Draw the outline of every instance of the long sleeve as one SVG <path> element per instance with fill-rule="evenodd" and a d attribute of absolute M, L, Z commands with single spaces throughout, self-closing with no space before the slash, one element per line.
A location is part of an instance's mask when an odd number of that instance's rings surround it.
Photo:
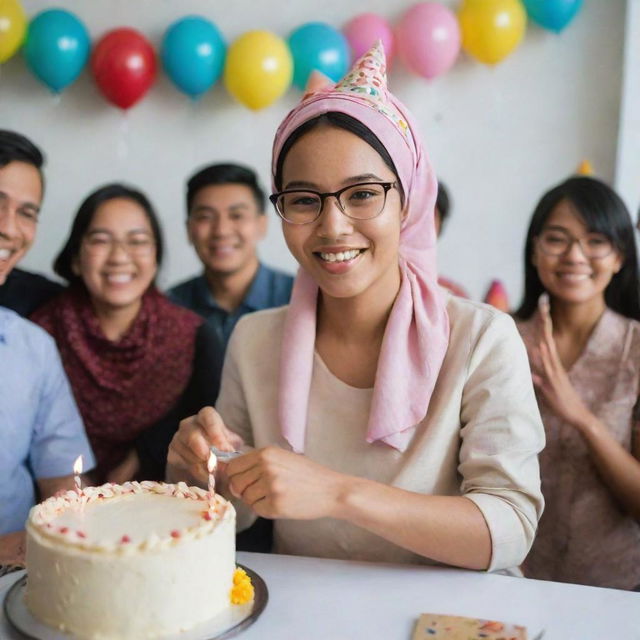
<path fill-rule="evenodd" d="M 204 406 L 214 406 L 217 400 L 219 391 L 223 358 L 223 347 L 214 329 L 205 323 L 197 330 L 193 370 L 187 386 L 177 404 L 161 419 L 138 436 L 135 447 L 140 461 L 140 477 L 144 479 L 160 479 L 164 477 L 168 448 L 181 420 L 196 413 Z"/>
<path fill-rule="evenodd" d="M 241 436 L 245 444 L 249 446 L 254 446 L 254 439 L 253 432 L 240 373 L 238 354 L 242 349 L 243 345 L 237 330 L 232 334 L 226 354 L 223 370 L 220 394 L 217 408 L 228 428 Z M 257 517 L 255 513 L 240 501 L 228 496 L 236 508 L 237 518 L 237 531 L 247 530 L 255 522 Z"/>
<path fill-rule="evenodd" d="M 461 487 L 462 495 L 474 501 L 483 513 L 492 537 L 492 557 L 490 570 L 517 566 L 523 561 L 532 544 L 544 503 L 541 488 L 537 454 L 544 448 L 544 432 L 535 397 L 525 348 L 512 320 L 507 315 L 495 314 L 478 335 L 468 360 L 468 376 L 464 387 L 461 406 L 462 442 L 459 457 L 459 471 L 463 478 Z"/>

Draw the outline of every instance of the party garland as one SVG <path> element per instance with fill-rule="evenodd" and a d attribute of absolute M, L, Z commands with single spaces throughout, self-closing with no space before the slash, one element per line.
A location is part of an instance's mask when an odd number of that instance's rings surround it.
<path fill-rule="evenodd" d="M 187 16 L 172 23 L 163 36 L 159 56 L 163 70 L 180 91 L 197 100 L 222 77 L 229 93 L 247 107 L 257 110 L 270 105 L 284 94 L 292 83 L 303 90 L 312 71 L 317 69 L 336 82 L 346 73 L 352 60 L 360 56 L 378 39 L 382 40 L 389 60 L 396 53 L 409 70 L 429 80 L 446 73 L 459 57 L 460 49 L 482 63 L 495 65 L 511 53 L 523 39 L 528 17 L 547 30 L 559 32 L 570 23 L 581 8 L 583 0 L 462 0 L 457 14 L 438 2 L 421 2 L 407 9 L 394 30 L 385 19 L 373 13 L 363 13 L 350 20 L 341 31 L 321 22 L 309 22 L 295 29 L 286 41 L 269 31 L 257 30 L 244 33 L 228 46 L 216 25 L 202 16 Z M 19 0 L 1 0 L 0 5 L 0 64 L 22 49 L 28 66 L 35 76 L 57 94 L 75 81 L 88 62 L 97 86 L 108 101 L 123 109 L 128 109 L 141 99 L 153 84 L 157 75 L 158 57 L 153 46 L 143 34 L 129 27 L 116 28 L 106 33 L 92 46 L 87 28 L 76 15 L 63 9 L 44 9 L 29 22 Z"/>

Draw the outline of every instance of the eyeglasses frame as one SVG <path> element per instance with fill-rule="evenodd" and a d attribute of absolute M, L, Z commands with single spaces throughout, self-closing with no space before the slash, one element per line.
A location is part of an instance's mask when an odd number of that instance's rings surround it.
<path fill-rule="evenodd" d="M 559 253 L 550 253 L 542 248 L 540 238 L 544 230 L 533 238 L 538 245 L 543 254 L 553 257 L 558 257 L 566 254 L 571 251 L 573 245 L 577 242 L 584 257 L 590 260 L 600 260 L 609 257 L 616 249 L 615 245 L 612 241 L 608 239 L 611 245 L 611 250 L 607 253 L 601 256 L 589 256 L 583 246 L 581 239 L 562 231 L 553 231 L 557 233 L 562 233 L 569 238 L 569 244 L 567 248 Z"/>
<path fill-rule="evenodd" d="M 342 214 L 353 220 L 370 220 L 379 216 L 384 210 L 388 193 L 393 188 L 398 188 L 398 182 L 380 182 L 370 181 L 368 182 L 356 183 L 347 186 L 334 192 L 327 192 L 323 193 L 310 189 L 291 189 L 278 192 L 272 194 L 268 197 L 280 218 L 289 224 L 298 225 L 303 225 L 310 224 L 319 219 L 324 208 L 325 200 L 329 197 L 334 197 Z M 355 187 L 363 186 L 374 185 L 384 188 L 384 201 L 380 210 L 376 215 L 369 218 L 357 218 L 346 213 L 340 200 L 340 195 L 346 191 Z M 320 206 L 316 217 L 311 220 L 304 222 L 293 222 L 284 217 L 284 215 L 279 209 L 277 203 L 280 197 L 289 193 L 310 193 L 320 197 Z"/>
<path fill-rule="evenodd" d="M 150 241 L 148 245 L 145 245 L 145 251 L 141 252 L 132 251 L 130 247 L 127 246 L 127 240 L 110 235 L 109 248 L 104 251 L 104 255 L 109 255 L 120 246 L 129 257 L 137 256 L 138 257 L 143 257 L 147 255 L 151 255 L 156 247 L 155 237 L 149 236 Z M 83 245 L 88 252 L 94 255 L 102 254 L 102 251 L 95 251 L 95 248 L 90 248 L 91 246 L 88 242 L 90 235 L 84 235 L 81 241 L 81 246 Z"/>

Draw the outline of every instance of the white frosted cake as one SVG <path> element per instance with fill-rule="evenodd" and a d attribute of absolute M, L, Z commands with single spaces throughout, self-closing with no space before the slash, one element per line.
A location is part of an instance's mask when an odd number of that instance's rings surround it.
<path fill-rule="evenodd" d="M 207 491 L 181 483 L 175 485 L 149 482 L 83 488 L 81 493 L 73 491 L 51 498 L 31 509 L 27 525 L 27 606 L 35 617 L 49 625 L 84 639 L 116 640 L 156 638 L 186 630 L 214 617 L 230 607 L 235 568 L 235 510 L 229 502 L 216 494 L 210 502 Z"/>

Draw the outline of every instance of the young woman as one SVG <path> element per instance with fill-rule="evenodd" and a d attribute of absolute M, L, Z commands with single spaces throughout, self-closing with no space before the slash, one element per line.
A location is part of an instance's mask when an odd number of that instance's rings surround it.
<path fill-rule="evenodd" d="M 98 463 L 95 481 L 121 482 L 137 477 L 152 477 L 162 473 L 149 462 L 160 457 L 153 449 L 162 448 L 158 431 L 165 432 L 188 413 L 180 413 L 176 407 L 192 375 L 197 331 L 202 322 L 199 316 L 173 304 L 155 288 L 154 281 L 162 260 L 163 246 L 158 220 L 148 200 L 141 192 L 120 184 L 111 184 L 98 189 L 86 198 L 76 215 L 69 238 L 54 264 L 55 272 L 70 283 L 70 287 L 35 313 L 32 319 L 46 329 L 55 339 Z M 199 340 L 218 345 L 214 336 L 200 332 Z M 164 455 L 172 432 L 165 438 Z M 208 369 L 215 371 L 213 362 L 208 362 Z M 152 426 L 154 438 L 148 437 Z"/>
<path fill-rule="evenodd" d="M 436 180 L 404 108 L 386 90 L 383 51 L 374 47 L 338 85 L 306 96 L 284 121 L 276 136 L 273 158 L 274 196 L 287 244 L 300 266 L 289 307 L 252 314 L 239 322 L 229 345 L 217 411 L 209 407 L 182 422 L 169 450 L 168 477 L 205 481 L 209 444 L 228 449 L 243 442 L 255 448 L 227 464 L 218 478 L 246 508 L 239 511 L 242 528 L 256 514 L 274 519 L 275 551 L 316 556 L 402 562 L 439 562 L 479 569 L 498 569 L 520 565 L 531 544 L 542 507 L 537 456 L 544 439 L 524 349 L 510 317 L 452 296 L 447 301 L 436 283 L 434 218 Z"/>
<path fill-rule="evenodd" d="M 548 191 L 537 205 L 530 224 L 525 247 L 525 295 L 517 314 L 518 326 L 528 349 L 548 443 L 540 458 L 543 491 L 547 506 L 525 570 L 530 577 L 628 589 L 640 584 L 640 436 L 637 419 L 640 378 L 640 297 L 633 224 L 624 203 L 607 185 L 593 178 L 573 177 Z"/>

